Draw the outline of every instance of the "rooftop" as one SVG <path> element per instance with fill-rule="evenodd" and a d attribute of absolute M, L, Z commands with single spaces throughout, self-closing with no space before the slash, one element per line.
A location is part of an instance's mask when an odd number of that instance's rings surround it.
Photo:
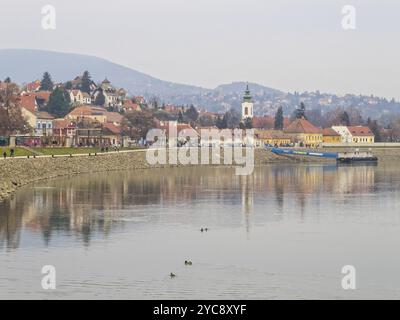
<path fill-rule="evenodd" d="M 319 128 L 315 126 L 310 122 L 307 120 L 303 118 L 299 119 L 297 119 L 292 122 L 289 126 L 285 128 L 285 132 L 288 133 L 296 133 L 315 134 L 322 134 L 322 129 Z"/>
<path fill-rule="evenodd" d="M 353 136 L 374 136 L 374 135 L 370 129 L 368 127 L 364 126 L 349 126 L 347 127 L 350 132 Z"/>
<path fill-rule="evenodd" d="M 340 134 L 336 132 L 336 131 L 331 128 L 324 128 L 322 131 L 323 136 L 340 136 Z"/>

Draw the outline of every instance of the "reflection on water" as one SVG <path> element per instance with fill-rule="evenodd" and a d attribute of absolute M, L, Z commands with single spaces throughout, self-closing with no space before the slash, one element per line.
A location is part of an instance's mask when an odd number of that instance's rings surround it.
<path fill-rule="evenodd" d="M 74 271 L 64 262 L 66 272 L 63 290 L 57 290 L 61 297 L 93 297 L 85 294 L 101 294 L 100 297 L 115 297 L 115 290 L 110 295 L 84 284 L 88 277 L 99 286 L 117 282 L 114 287 L 133 298 L 149 297 L 176 298 L 189 296 L 201 298 L 232 297 L 251 298 L 324 297 L 341 296 L 340 281 L 331 288 L 335 268 L 348 263 L 341 258 L 344 253 L 348 257 L 357 252 L 354 260 L 368 267 L 371 257 L 360 254 L 361 238 L 368 245 L 370 232 L 383 237 L 377 247 L 387 245 L 385 236 L 399 235 L 390 239 L 390 243 L 397 245 L 400 239 L 398 191 L 400 183 L 400 171 L 394 166 L 284 165 L 257 167 L 252 176 L 236 176 L 230 168 L 178 168 L 86 175 L 43 182 L 22 189 L 11 199 L 0 205 L 0 287 L 5 288 L 0 297 L 24 297 L 23 293 L 32 292 L 38 297 L 44 295 L 31 279 L 33 287 L 10 289 L 10 281 L 29 284 L 28 278 L 44 260 L 60 261 L 60 256 L 77 257 L 73 263 L 81 266 Z M 173 288 L 160 275 L 172 271 L 174 257 L 197 259 L 204 264 L 199 277 Z M 324 277 L 324 289 L 318 294 L 312 290 L 315 272 Z M 320 266 L 310 261 L 317 255 L 333 264 Z M 203 285 L 209 281 L 214 289 L 188 290 L 194 285 Z M 268 276 L 268 284 L 274 283 L 272 289 L 260 285 L 260 280 Z M 232 281 L 239 287 L 253 284 L 252 288 L 233 290 Z M 158 263 L 151 273 L 145 261 Z M 128 272 L 132 266 L 128 262 L 135 263 L 136 276 Z M 100 267 L 96 262 L 96 258 L 109 260 Z M 377 294 L 376 288 L 359 297 Z M 211 230 L 203 235 L 199 230 L 206 226 Z M 99 279 L 93 272 L 93 266 L 99 270 Z M 111 266 L 120 270 L 114 274 L 110 271 Z M 350 246 L 343 251 L 335 246 Z M 384 259 L 386 249 L 379 251 Z M 122 268 L 121 258 L 128 264 Z M 74 285 L 74 278 L 82 278 Z M 159 261 L 159 256 L 164 256 L 165 261 Z M 117 268 L 112 262 L 120 261 Z M 88 270 L 85 274 L 82 265 Z"/>

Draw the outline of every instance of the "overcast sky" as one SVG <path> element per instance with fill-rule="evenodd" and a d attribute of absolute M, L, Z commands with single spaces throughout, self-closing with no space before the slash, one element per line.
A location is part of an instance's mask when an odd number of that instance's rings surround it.
<path fill-rule="evenodd" d="M 341 94 L 350 93 L 372 94 L 400 98 L 400 0 L 275 0 L 78 0 L 16 0 L 10 1 L 0 0 L 2 5 L 0 22 L 1 48 L 28 48 L 87 54 L 98 56 L 165 80 L 212 88 L 220 84 L 235 81 L 250 81 L 286 91 L 317 90 Z M 57 30 L 43 30 L 41 24 L 41 7 L 47 4 L 53 5 L 56 10 Z M 346 30 L 342 28 L 342 9 L 343 5 L 353 5 L 356 9 L 356 30 Z"/>

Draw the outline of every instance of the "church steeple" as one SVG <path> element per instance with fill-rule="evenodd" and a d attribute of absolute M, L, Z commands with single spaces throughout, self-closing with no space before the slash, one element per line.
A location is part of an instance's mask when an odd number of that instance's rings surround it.
<path fill-rule="evenodd" d="M 243 102 L 252 102 L 252 98 L 249 87 L 248 83 L 247 82 L 245 93 L 243 97 Z"/>
<path fill-rule="evenodd" d="M 242 107 L 242 118 L 243 120 L 247 118 L 253 118 L 253 104 L 252 97 L 250 91 L 249 86 L 247 83 L 246 88 L 243 98 Z"/>

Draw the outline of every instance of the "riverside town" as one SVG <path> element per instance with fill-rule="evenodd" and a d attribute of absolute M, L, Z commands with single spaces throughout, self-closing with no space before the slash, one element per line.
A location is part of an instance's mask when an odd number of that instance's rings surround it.
<path fill-rule="evenodd" d="M 400 44 L 396 35 L 400 30 L 400 1 L 356 1 L 346 5 L 342 1 L 182 0 L 45 1 L 18 0 L 5 2 L 2 8 L 0 54 L 0 300 L 92 300 L 101 300 L 102 308 L 89 307 L 91 316 L 96 309 L 118 316 L 120 305 L 108 307 L 106 300 L 125 300 L 128 313 L 139 319 L 255 319 L 269 315 L 275 304 L 283 316 L 290 309 L 298 315 L 301 302 L 292 307 L 266 300 L 400 300 L 400 126 Z M 76 313 L 77 308 L 62 308 L 62 312 Z"/>
<path fill-rule="evenodd" d="M 306 107 L 303 102 L 293 114 L 284 115 L 281 105 L 277 107 L 276 115 L 255 115 L 253 99 L 249 86 L 244 89 L 241 112 L 232 109 L 224 113 L 212 112 L 201 106 L 187 105 L 173 105 L 160 101 L 155 97 L 149 98 L 128 94 L 125 89 L 116 87 L 107 79 L 97 84 L 91 78 L 89 72 L 85 71 L 82 75 L 62 83 L 53 83 L 49 72 L 44 73 L 42 79 L 18 85 L 9 79 L 0 82 L 1 112 L 0 141 L 4 157 L 100 152 L 145 147 L 153 143 L 152 139 L 145 139 L 149 130 L 155 128 L 163 130 L 168 134 L 169 130 L 180 132 L 188 129 L 198 133 L 203 129 L 211 130 L 236 129 L 254 129 L 254 136 L 251 145 L 258 148 L 266 146 L 315 148 L 349 146 L 360 147 L 374 147 L 374 143 L 389 143 L 396 140 L 394 130 L 378 126 L 376 121 L 368 120 L 367 124 L 359 121 L 352 123 L 350 116 L 346 111 L 337 110 L 335 117 L 330 120 L 317 123 L 313 123 L 307 115 Z M 178 147 L 184 145 L 188 140 L 182 136 L 176 142 Z"/>

